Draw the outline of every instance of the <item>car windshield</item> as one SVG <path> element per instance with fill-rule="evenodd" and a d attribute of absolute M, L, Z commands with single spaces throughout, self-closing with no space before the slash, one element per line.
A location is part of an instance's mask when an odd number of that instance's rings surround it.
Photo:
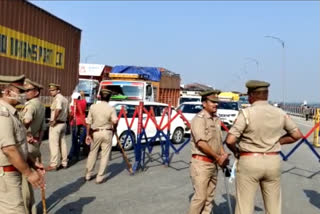
<path fill-rule="evenodd" d="M 126 114 L 128 118 L 132 118 L 135 111 L 136 106 L 134 105 L 117 104 L 116 104 L 114 107 L 116 111 L 117 115 L 119 115 L 121 108 L 122 110 L 122 106 L 124 107 Z M 124 117 L 123 115 L 122 117 Z"/>
<path fill-rule="evenodd" d="M 201 99 L 196 97 L 192 98 L 194 97 L 181 97 L 179 101 L 180 103 L 181 104 L 185 102 L 194 102 L 201 101 Z"/>
<path fill-rule="evenodd" d="M 218 109 L 222 109 L 233 110 L 237 110 L 237 111 L 239 110 L 238 103 L 236 102 L 219 102 L 218 107 Z"/>
<path fill-rule="evenodd" d="M 202 106 L 200 103 L 199 105 L 195 104 L 184 104 L 186 105 L 182 105 L 177 109 L 180 110 L 183 112 L 181 113 L 187 113 L 196 114 L 202 110 Z"/>

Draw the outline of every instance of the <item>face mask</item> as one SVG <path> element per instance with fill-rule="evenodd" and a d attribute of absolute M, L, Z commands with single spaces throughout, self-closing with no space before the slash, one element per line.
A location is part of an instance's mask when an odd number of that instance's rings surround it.
<path fill-rule="evenodd" d="M 11 96 L 7 98 L 15 100 L 21 104 L 25 104 L 26 100 L 26 98 L 25 94 L 19 94 L 11 90 L 9 91 L 14 94 L 15 94 L 15 96 Z"/>

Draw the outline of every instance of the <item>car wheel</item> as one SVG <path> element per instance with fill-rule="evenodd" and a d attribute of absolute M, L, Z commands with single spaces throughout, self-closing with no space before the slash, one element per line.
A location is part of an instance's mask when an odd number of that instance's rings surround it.
<path fill-rule="evenodd" d="M 120 135 L 119 139 L 122 146 L 125 151 L 127 151 L 133 149 L 135 141 L 135 137 L 133 133 L 131 132 L 126 132 L 128 131 L 124 132 Z M 125 142 L 126 137 L 127 137 L 127 139 Z M 128 138 L 127 136 L 128 135 Z"/>
<path fill-rule="evenodd" d="M 173 133 L 172 135 L 172 139 L 171 139 L 174 144 L 179 144 L 183 142 L 184 140 L 184 130 L 180 127 L 178 128 L 176 128 Z"/>

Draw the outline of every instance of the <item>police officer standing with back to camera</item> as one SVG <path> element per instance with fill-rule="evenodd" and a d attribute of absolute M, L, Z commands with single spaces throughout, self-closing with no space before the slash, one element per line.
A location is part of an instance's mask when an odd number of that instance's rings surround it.
<path fill-rule="evenodd" d="M 89 111 L 87 119 L 87 132 L 86 143 L 90 145 L 90 151 L 88 157 L 86 169 L 85 179 L 88 181 L 93 178 L 93 172 L 99 150 L 101 147 L 101 157 L 99 169 L 98 173 L 96 177 L 96 183 L 99 184 L 105 181 L 105 176 L 110 154 L 111 154 L 112 144 L 113 131 L 118 121 L 115 109 L 108 104 L 112 93 L 109 89 L 102 89 L 100 93 L 101 101 L 102 102 L 91 105 Z"/>
<path fill-rule="evenodd" d="M 28 153 L 30 157 L 34 162 L 41 163 L 41 158 L 40 147 L 44 129 L 45 129 L 45 107 L 41 102 L 39 98 L 40 94 L 40 90 L 43 89 L 43 86 L 26 78 L 24 87 L 26 90 L 25 95 L 26 93 L 26 99 L 27 101 L 23 110 L 21 114 L 21 119 L 27 130 L 27 137 Z M 34 194 L 31 184 L 24 178 L 22 181 L 22 192 L 26 208 L 26 213 L 32 213 L 32 214 L 36 213 Z"/>
<path fill-rule="evenodd" d="M 237 163 L 236 188 L 236 214 L 253 214 L 254 202 L 256 190 L 260 185 L 265 207 L 265 213 L 272 214 L 281 214 L 281 196 L 280 177 L 281 175 L 280 166 L 281 158 L 279 154 L 281 149 L 281 145 L 293 143 L 301 138 L 302 134 L 296 125 L 284 111 L 279 108 L 273 106 L 268 103 L 268 88 L 270 84 L 263 81 L 252 80 L 245 83 L 248 89 L 249 103 L 253 105 L 240 111 L 236 121 L 230 130 L 227 136 L 226 141 L 228 147 L 234 154 L 239 159 Z"/>
<path fill-rule="evenodd" d="M 214 199 L 214 192 L 217 184 L 218 166 L 224 167 L 229 163 L 228 155 L 224 150 L 222 143 L 222 135 L 220 121 L 216 115 L 218 103 L 218 95 L 221 91 L 211 90 L 213 91 L 208 91 L 201 94 L 202 98 L 203 110 L 198 113 L 194 118 L 191 123 L 192 138 L 191 147 L 192 159 L 191 157 L 190 171 L 193 187 L 195 192 L 192 198 L 189 210 L 189 214 L 210 214 L 213 206 L 212 203 Z"/>
<path fill-rule="evenodd" d="M 25 90 L 25 89 L 22 85 L 24 81 L 24 75 L 20 76 L 0 76 L 0 84 L 7 84 L 3 92 L 2 97 L 0 100 L 0 155 L 0 214 L 7 214 L 11 213 L 18 214 L 25 214 L 25 209 L 21 189 L 22 175 L 35 187 L 44 188 L 43 171 L 37 168 L 37 165 L 28 158 L 26 130 L 20 120 L 15 106 L 19 104 L 23 104 L 24 97 L 22 96 Z M 36 171 L 32 171 L 31 167 L 37 170 Z"/>
<path fill-rule="evenodd" d="M 51 155 L 50 164 L 46 169 L 46 171 L 58 170 L 61 162 L 62 168 L 66 169 L 68 166 L 68 157 L 67 159 L 68 154 L 65 135 L 66 131 L 67 124 L 66 123 L 68 119 L 68 101 L 60 92 L 60 85 L 53 83 L 49 83 L 49 89 L 50 95 L 53 97 L 53 101 L 51 105 L 51 115 L 50 119 L 49 138 L 49 147 Z"/>

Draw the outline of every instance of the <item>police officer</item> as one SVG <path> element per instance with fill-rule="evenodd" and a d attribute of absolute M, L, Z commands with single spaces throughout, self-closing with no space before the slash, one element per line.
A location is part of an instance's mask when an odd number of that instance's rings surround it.
<path fill-rule="evenodd" d="M 24 108 L 22 112 L 22 121 L 27 129 L 28 143 L 28 151 L 35 160 L 41 161 L 40 145 L 45 127 L 45 107 L 41 102 L 39 98 L 40 94 L 40 90 L 43 89 L 43 86 L 26 78 L 24 86 L 26 90 L 26 99 L 27 101 Z"/>
<path fill-rule="evenodd" d="M 43 134 L 43 130 L 45 129 L 45 106 L 41 103 L 39 98 L 40 94 L 40 90 L 43 89 L 43 86 L 26 78 L 24 87 L 26 90 L 25 95 L 26 93 L 26 99 L 27 101 L 21 115 L 21 119 L 27 130 L 27 135 L 28 155 L 31 156 L 32 160 L 39 163 L 41 162 L 41 158 L 40 147 Z M 31 185 L 26 179 L 22 179 L 22 190 L 23 198 L 25 203 L 26 213 L 30 213 L 35 214 L 36 212 L 36 208 L 35 204 L 34 193 Z"/>
<path fill-rule="evenodd" d="M 49 147 L 51 155 L 50 164 L 46 169 L 46 171 L 50 171 L 59 169 L 60 161 L 63 168 L 67 168 L 68 164 L 68 160 L 67 155 L 68 155 L 65 135 L 67 124 L 66 124 L 68 117 L 68 101 L 65 97 L 61 95 L 60 90 L 60 85 L 53 83 L 49 83 L 49 90 L 50 94 L 53 98 L 53 101 L 51 105 L 51 115 L 50 119 L 49 138 Z"/>
<path fill-rule="evenodd" d="M 88 181 L 92 179 L 93 173 L 94 168 L 98 153 L 98 152 L 101 147 L 101 157 L 99 170 L 96 179 L 96 183 L 98 184 L 102 183 L 105 179 L 105 174 L 109 159 L 110 154 L 112 147 L 112 139 L 114 126 L 117 124 L 117 117 L 115 109 L 108 104 L 108 102 L 111 96 L 111 91 L 106 89 L 102 89 L 100 93 L 101 98 L 101 102 L 96 104 L 91 105 L 89 111 L 87 119 L 87 131 L 86 143 L 90 145 L 90 151 L 87 162 L 85 178 Z M 92 133 L 92 136 L 89 134 Z"/>
<path fill-rule="evenodd" d="M 221 92 L 216 90 L 211 90 L 201 94 L 202 98 L 203 110 L 198 113 L 194 118 L 191 123 L 192 138 L 191 147 L 192 159 L 191 157 L 190 171 L 193 187 L 195 192 L 192 198 L 189 210 L 189 214 L 207 214 L 211 213 L 215 190 L 217 182 L 218 166 L 225 167 L 228 163 L 228 155 L 224 150 L 222 143 L 222 135 L 220 121 L 216 115 L 218 103 L 218 94 Z"/>
<path fill-rule="evenodd" d="M 31 166 L 37 170 L 36 166 L 28 157 L 27 151 L 26 132 L 25 128 L 19 119 L 19 117 L 15 106 L 24 103 L 24 97 L 22 96 L 25 90 L 23 86 L 24 79 L 24 75 L 20 76 L 0 76 L 0 84 L 6 83 L 2 98 L 0 100 L 0 159 L 0 213 L 3 214 L 11 213 L 18 214 L 24 214 L 25 212 L 24 204 L 22 196 L 21 185 L 22 175 L 35 187 L 39 187 L 44 188 L 43 172 L 40 170 L 32 171 L 30 167 Z M 30 166 L 28 165 L 27 160 L 30 164 Z"/>
<path fill-rule="evenodd" d="M 248 90 L 248 99 L 251 106 L 244 109 L 240 112 L 235 123 L 228 133 L 226 140 L 229 149 L 231 149 L 237 158 L 239 158 L 237 165 L 236 190 L 236 214 L 253 214 L 254 202 L 256 190 L 260 186 L 263 197 L 265 208 L 265 213 L 276 214 L 281 214 L 280 162 L 281 162 L 279 153 L 282 145 L 293 143 L 303 136 L 295 124 L 284 111 L 269 104 L 267 100 L 268 98 L 268 88 L 270 84 L 263 81 L 251 80 L 246 83 Z M 285 130 L 285 135 L 282 134 Z"/>

